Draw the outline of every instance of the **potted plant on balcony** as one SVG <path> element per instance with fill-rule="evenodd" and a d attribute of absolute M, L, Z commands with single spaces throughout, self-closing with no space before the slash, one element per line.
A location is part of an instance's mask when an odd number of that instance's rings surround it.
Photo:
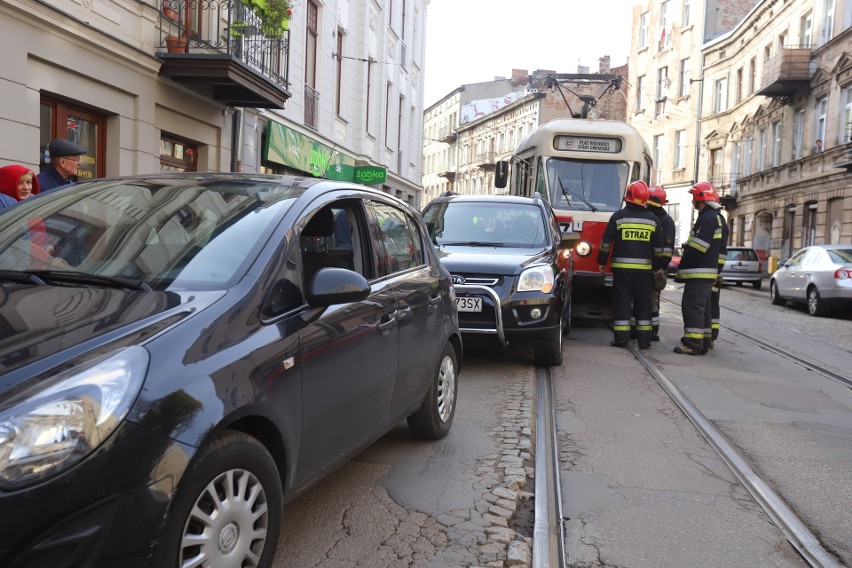
<path fill-rule="evenodd" d="M 162 10 L 165 17 L 173 21 L 179 21 L 179 14 L 174 5 L 178 4 L 177 0 L 163 0 L 162 5 Z"/>
<path fill-rule="evenodd" d="M 243 0 L 244 4 L 255 12 L 261 21 L 260 32 L 267 37 L 280 37 L 285 31 L 289 29 L 289 22 L 292 11 L 289 0 Z"/>
<path fill-rule="evenodd" d="M 176 36 L 170 35 L 164 37 L 168 53 L 185 53 L 187 50 L 187 40 L 185 35 L 181 34 L 180 36 Z"/>

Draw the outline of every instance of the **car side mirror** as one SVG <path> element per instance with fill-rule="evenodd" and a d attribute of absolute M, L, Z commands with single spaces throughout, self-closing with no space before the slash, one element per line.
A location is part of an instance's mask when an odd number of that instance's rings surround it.
<path fill-rule="evenodd" d="M 364 300 L 370 295 L 371 288 L 368 282 L 361 274 L 347 269 L 328 267 L 317 271 L 310 283 L 306 292 L 306 299 L 308 304 L 313 307 L 325 307 L 335 304 L 356 302 Z"/>
<path fill-rule="evenodd" d="M 495 188 L 504 188 L 507 186 L 508 178 L 508 161 L 502 160 L 497 162 L 496 161 L 495 174 Z"/>

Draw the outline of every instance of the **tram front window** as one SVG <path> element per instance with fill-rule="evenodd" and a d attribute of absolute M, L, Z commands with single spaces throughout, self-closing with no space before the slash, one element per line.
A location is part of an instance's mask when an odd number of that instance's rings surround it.
<path fill-rule="evenodd" d="M 615 211 L 621 208 L 624 189 L 627 185 L 631 166 L 625 162 L 586 161 L 557 159 L 550 159 L 547 163 L 548 181 L 550 188 L 553 209 L 564 209 L 606 211 Z"/>

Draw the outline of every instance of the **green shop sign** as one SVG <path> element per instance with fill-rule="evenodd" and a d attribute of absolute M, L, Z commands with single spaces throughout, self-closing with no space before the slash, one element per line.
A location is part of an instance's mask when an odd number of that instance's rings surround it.
<path fill-rule="evenodd" d="M 386 182 L 386 169 L 373 166 L 356 166 L 355 159 L 275 121 L 269 121 L 268 126 L 265 151 L 267 160 L 305 172 L 316 177 L 322 177 L 333 180 L 374 184 Z"/>

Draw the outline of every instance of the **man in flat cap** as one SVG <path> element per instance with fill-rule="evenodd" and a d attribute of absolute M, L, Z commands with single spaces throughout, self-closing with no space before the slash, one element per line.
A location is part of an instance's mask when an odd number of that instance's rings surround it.
<path fill-rule="evenodd" d="M 50 157 L 50 164 L 42 168 L 37 177 L 42 192 L 57 187 L 74 183 L 74 177 L 77 173 L 80 161 L 80 156 L 87 153 L 86 149 L 68 140 L 57 138 L 50 142 L 48 149 Z"/>

